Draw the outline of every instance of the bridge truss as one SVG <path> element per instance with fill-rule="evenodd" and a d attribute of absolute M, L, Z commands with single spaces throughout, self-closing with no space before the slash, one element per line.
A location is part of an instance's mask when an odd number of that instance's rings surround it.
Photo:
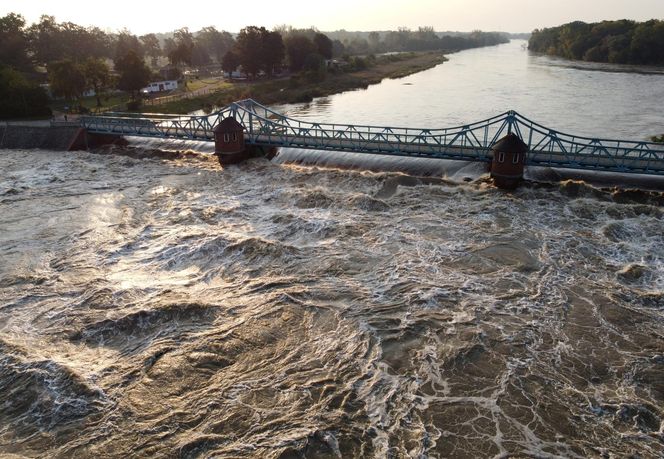
<path fill-rule="evenodd" d="M 246 144 L 254 145 L 336 151 L 487 162 L 491 160 L 491 146 L 510 131 L 516 134 L 528 145 L 527 165 L 613 172 L 664 175 L 664 144 L 641 141 L 615 140 L 574 136 L 553 130 L 536 123 L 514 111 L 510 111 L 472 124 L 442 129 L 405 128 L 308 122 L 287 117 L 252 100 L 248 99 L 233 103 L 210 115 L 194 116 L 112 113 L 81 118 L 81 125 L 92 133 L 149 137 L 214 141 L 214 127 L 225 118 L 232 117 L 244 126 Z"/>

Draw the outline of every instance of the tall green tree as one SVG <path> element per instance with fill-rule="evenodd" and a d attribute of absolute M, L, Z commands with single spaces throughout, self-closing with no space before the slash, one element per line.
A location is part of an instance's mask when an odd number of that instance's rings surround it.
<path fill-rule="evenodd" d="M 94 57 L 99 58 L 112 56 L 111 47 L 111 38 L 100 29 L 95 27 L 86 28 L 70 22 L 56 24 L 55 36 L 59 43 L 60 59 L 66 58 L 81 62 L 90 57 Z"/>
<path fill-rule="evenodd" d="M 129 50 L 125 56 L 119 59 L 115 66 L 115 70 L 119 73 L 118 86 L 119 89 L 129 92 L 131 97 L 134 101 L 138 99 L 140 90 L 150 82 L 151 72 L 141 57 L 134 50 Z"/>
<path fill-rule="evenodd" d="M 12 13 L 0 18 L 0 62 L 15 69 L 24 70 L 30 70 L 32 66 L 28 53 L 28 39 L 25 20 L 21 15 Z"/>
<path fill-rule="evenodd" d="M 261 32 L 261 54 L 262 68 L 268 75 L 272 75 L 277 67 L 281 66 L 285 56 L 285 46 L 281 34 L 275 31 L 268 31 L 263 29 Z"/>
<path fill-rule="evenodd" d="M 80 106 L 80 99 L 86 88 L 86 80 L 84 70 L 82 65 L 68 59 L 53 62 L 48 65 L 48 74 L 51 91 L 56 96 L 64 97 L 66 100 L 74 102 Z"/>
<path fill-rule="evenodd" d="M 302 70 L 305 62 L 308 55 L 316 53 L 317 49 L 313 42 L 310 39 L 303 35 L 290 35 L 285 42 L 286 52 L 291 70 L 295 72 Z"/>
<path fill-rule="evenodd" d="M 314 37 L 313 42 L 317 49 L 317 53 L 324 57 L 326 59 L 331 59 L 333 54 L 333 46 L 332 42 L 326 34 L 320 33 L 316 33 Z"/>
<path fill-rule="evenodd" d="M 59 37 L 59 27 L 53 16 L 41 15 L 39 22 L 33 24 L 29 27 L 28 32 L 30 39 L 30 47 L 36 63 L 40 65 L 44 65 L 64 58 L 62 47 Z"/>
<path fill-rule="evenodd" d="M 368 38 L 368 42 L 372 52 L 374 53 L 379 52 L 381 45 L 381 41 L 379 32 L 373 31 L 369 33 Z"/>
<path fill-rule="evenodd" d="M 146 55 L 151 58 L 151 63 L 153 67 L 157 67 L 158 58 L 162 55 L 162 51 L 159 39 L 154 33 L 150 33 L 139 37 L 139 38 Z"/>
<path fill-rule="evenodd" d="M 57 23 L 52 16 L 43 15 L 38 22 L 30 26 L 27 31 L 31 53 L 36 64 L 41 65 L 46 65 L 51 62 L 66 59 L 82 62 L 88 57 L 103 58 L 112 57 L 112 41 L 110 36 L 100 29 L 96 27 L 85 28 L 71 22 Z"/>
<path fill-rule="evenodd" d="M 222 70 L 228 73 L 230 78 L 232 76 L 232 72 L 234 72 L 240 64 L 240 58 L 236 52 L 231 49 L 225 54 L 222 60 Z"/>
<path fill-rule="evenodd" d="M 98 107 L 102 106 L 101 99 L 102 93 L 110 87 L 112 79 L 109 67 L 102 59 L 96 58 L 88 58 L 83 65 L 83 71 L 86 82 L 86 89 L 90 89 L 94 90 Z"/>
<path fill-rule="evenodd" d="M 117 67 L 118 62 L 124 59 L 130 51 L 141 59 L 143 59 L 145 55 L 145 51 L 138 37 L 127 30 L 123 30 L 115 37 L 114 44 L 114 51 L 115 49 L 113 60 Z"/>
<path fill-rule="evenodd" d="M 113 57 L 113 38 L 98 27 L 89 27 L 79 34 L 80 41 L 73 44 L 79 51 L 83 58 L 107 58 L 109 59 Z"/>
<path fill-rule="evenodd" d="M 255 77 L 261 69 L 269 75 L 272 75 L 277 67 L 280 66 L 285 56 L 285 48 L 282 36 L 278 31 L 269 31 L 264 27 L 249 26 L 241 30 L 236 41 L 235 51 L 245 72 L 250 75 Z"/>
<path fill-rule="evenodd" d="M 164 39 L 164 41 L 162 49 L 163 55 L 167 57 L 168 58 L 175 49 L 177 45 L 175 41 L 172 37 L 168 37 Z"/>
<path fill-rule="evenodd" d="M 9 119 L 40 116 L 50 116 L 49 99 L 45 91 L 34 83 L 30 83 L 20 72 L 12 68 L 6 66 L 0 65 L 0 119 Z"/>
<path fill-rule="evenodd" d="M 174 32 L 173 42 L 174 47 L 168 55 L 169 61 L 174 65 L 191 65 L 192 61 L 195 44 L 193 35 L 186 26 Z"/>
<path fill-rule="evenodd" d="M 196 35 L 196 44 L 205 49 L 209 56 L 213 57 L 218 63 L 221 63 L 225 54 L 234 47 L 235 41 L 230 33 L 223 31 L 219 31 L 213 26 L 202 28 Z"/>
<path fill-rule="evenodd" d="M 262 50 L 263 37 L 268 31 L 263 27 L 249 26 L 242 29 L 239 33 L 236 40 L 236 50 L 243 68 L 248 75 L 255 77 L 262 68 L 264 54 Z"/>

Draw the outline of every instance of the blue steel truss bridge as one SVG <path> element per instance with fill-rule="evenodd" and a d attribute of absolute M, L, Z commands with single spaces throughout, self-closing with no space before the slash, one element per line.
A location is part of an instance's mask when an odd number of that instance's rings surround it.
<path fill-rule="evenodd" d="M 592 138 L 565 134 L 538 124 L 514 111 L 510 111 L 475 123 L 450 128 L 434 129 L 336 124 L 309 122 L 287 117 L 252 100 L 248 99 L 233 103 L 210 115 L 196 116 L 114 113 L 82 117 L 81 124 L 89 133 L 113 135 L 214 141 L 214 128 L 224 119 L 232 117 L 244 127 L 245 144 L 266 147 L 282 147 L 388 155 L 486 162 L 491 162 L 491 148 L 501 137 L 509 133 L 517 134 L 528 146 L 526 165 L 610 172 L 658 175 L 664 175 L 664 144 L 641 141 Z"/>

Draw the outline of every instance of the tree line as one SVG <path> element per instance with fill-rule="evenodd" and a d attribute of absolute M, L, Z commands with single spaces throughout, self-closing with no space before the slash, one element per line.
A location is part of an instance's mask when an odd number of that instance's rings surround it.
<path fill-rule="evenodd" d="M 44 15 L 36 23 L 28 25 L 22 15 L 10 13 L 0 19 L 0 117 L 10 117 L 42 115 L 47 111 L 48 98 L 38 84 L 48 82 L 53 95 L 78 103 L 85 91 L 94 91 L 100 106 L 103 94 L 111 89 L 125 90 L 138 105 L 141 90 L 152 80 L 180 79 L 183 69 L 214 65 L 230 73 L 241 67 L 249 77 L 270 76 L 285 70 L 324 76 L 327 61 L 335 57 L 352 62 L 351 69 L 360 68 L 364 60 L 349 56 L 390 52 L 436 50 L 452 51 L 495 44 L 509 41 L 503 34 L 476 32 L 468 34 L 438 36 L 430 27 L 422 27 L 415 31 L 405 28 L 389 32 L 370 32 L 363 37 L 340 31 L 334 39 L 314 28 L 302 29 L 280 26 L 268 31 L 265 27 L 247 26 L 235 35 L 211 26 L 194 32 L 185 27 L 170 34 L 148 34 L 137 36 L 126 30 L 110 33 L 95 27 L 85 27 L 69 22 L 59 22 L 52 16 Z"/>
<path fill-rule="evenodd" d="M 350 32 L 343 30 L 328 33 L 328 36 L 336 42 L 340 42 L 347 54 L 375 54 L 391 52 L 433 51 L 437 50 L 449 52 L 485 46 L 495 45 L 508 42 L 509 38 L 507 34 L 496 32 L 490 32 L 474 31 L 469 33 L 453 32 L 438 33 L 431 27 L 419 27 L 416 31 L 405 27 L 401 27 L 394 31 Z"/>
<path fill-rule="evenodd" d="M 637 22 L 630 20 L 605 21 L 597 23 L 573 22 L 556 27 L 542 29 L 533 31 L 527 48 L 534 51 L 575 60 L 624 64 L 649 65 L 664 65 L 664 20 L 653 20 L 643 22 Z"/>

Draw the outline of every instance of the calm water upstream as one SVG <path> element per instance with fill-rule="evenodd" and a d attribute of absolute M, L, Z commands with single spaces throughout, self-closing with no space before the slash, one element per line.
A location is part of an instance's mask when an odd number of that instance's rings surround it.
<path fill-rule="evenodd" d="M 664 69 L 657 69 L 660 73 L 638 73 L 646 69 L 605 64 L 575 63 L 533 54 L 524 49 L 527 41 L 515 40 L 508 44 L 466 51 L 449 56 L 451 61 L 432 69 L 399 80 L 387 80 L 364 91 L 355 91 L 317 100 L 313 103 L 285 107 L 285 111 L 295 117 L 340 123 L 440 128 L 455 126 L 482 120 L 512 109 L 531 119 L 552 129 L 573 134 L 597 137 L 643 140 L 650 136 L 664 134 L 664 115 L 661 102 L 664 98 Z"/>
<path fill-rule="evenodd" d="M 212 156 L 194 153 L 161 156 L 147 141 L 132 149 L 97 153 L 3 150 L 0 177 L 0 457 L 169 457 L 296 458 L 663 457 L 664 446 L 664 193 L 600 189 L 578 181 L 525 186 L 511 194 L 496 190 L 476 170 L 470 183 L 433 177 L 422 179 L 395 172 L 352 171 L 255 160 L 222 170 Z M 450 62 L 427 72 L 303 106 L 286 106 L 288 113 L 332 121 L 433 125 L 457 124 L 514 108 L 540 122 L 578 133 L 642 136 L 658 130 L 657 76 L 571 69 L 544 58 L 531 58 L 516 44 L 455 54 Z"/>

